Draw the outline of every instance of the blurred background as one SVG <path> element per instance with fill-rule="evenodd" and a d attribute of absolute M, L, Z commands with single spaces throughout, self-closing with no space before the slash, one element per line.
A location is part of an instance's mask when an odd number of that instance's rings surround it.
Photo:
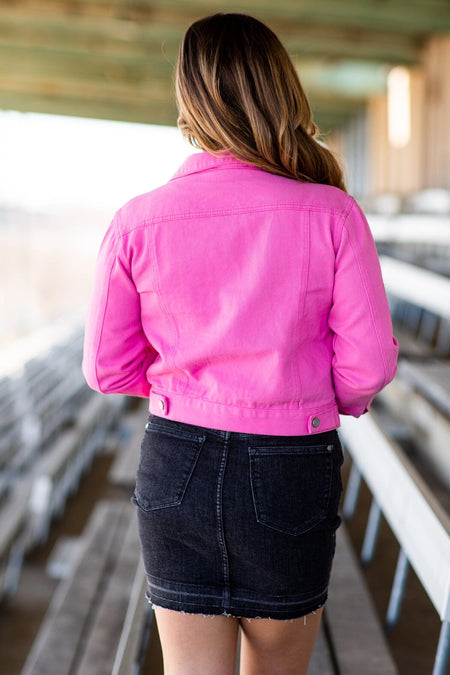
<path fill-rule="evenodd" d="M 172 81 L 178 46 L 185 27 L 195 18 L 218 10 L 245 11 L 259 16 L 278 33 L 292 57 L 311 102 L 323 139 L 343 157 L 350 192 L 369 210 L 393 213 L 407 210 L 448 213 L 450 178 L 450 12 L 447 0 L 383 1 L 284 0 L 275 4 L 254 0 L 241 3 L 205 1 L 49 1 L 18 0 L 0 2 L 0 212 L 2 301 L 0 345 L 43 324 L 63 312 L 84 303 L 92 269 L 92 255 L 111 216 L 124 201 L 167 180 L 190 149 L 175 130 L 176 120 Z M 57 284 L 44 275 L 53 267 Z"/>
<path fill-rule="evenodd" d="M 42 637 L 43 618 L 62 580 L 69 580 L 81 558 L 80 538 L 97 503 L 105 498 L 118 503 L 132 490 L 134 466 L 146 412 L 140 401 L 126 401 L 119 397 L 99 397 L 88 391 L 79 371 L 84 317 L 98 247 L 111 218 L 124 202 L 167 181 L 192 149 L 177 131 L 172 77 L 182 33 L 193 20 L 218 11 L 238 11 L 256 15 L 277 33 L 294 61 L 325 143 L 338 153 L 345 168 L 348 188 L 365 210 L 377 244 L 403 358 L 397 381 L 376 403 L 377 424 L 417 471 L 448 540 L 450 469 L 450 3 L 446 0 L 245 0 L 241 2 L 199 0 L 0 0 L 0 600 L 0 645 L 5 673 L 20 673 L 34 642 Z M 411 607 L 420 607 L 417 636 L 409 623 L 400 624 L 388 639 L 400 673 L 430 673 L 442 620 L 421 582 L 413 582 Z M 378 613 L 384 615 L 399 543 L 384 520 L 383 551 L 366 574 Z M 349 531 L 356 551 L 362 545 L 371 497 L 368 491 Z M 159 672 L 156 660 L 145 672 Z M 27 672 L 39 672 L 35 660 Z"/>

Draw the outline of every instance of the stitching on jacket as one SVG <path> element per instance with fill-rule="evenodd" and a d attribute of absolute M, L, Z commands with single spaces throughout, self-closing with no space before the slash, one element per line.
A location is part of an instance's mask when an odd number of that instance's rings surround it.
<path fill-rule="evenodd" d="M 259 171 L 260 169 L 254 165 L 249 164 L 236 160 L 230 159 L 224 164 L 212 164 L 208 166 L 188 169 L 187 166 L 184 172 L 183 170 L 183 164 L 178 170 L 169 180 L 168 183 L 188 176 L 200 173 L 204 173 L 212 171 L 234 169 L 242 169 L 247 170 L 249 169 Z"/>
<path fill-rule="evenodd" d="M 173 372 L 178 372 L 175 366 L 175 359 L 174 357 L 178 347 L 179 341 L 179 332 L 173 314 L 170 312 L 163 295 L 160 283 L 159 274 L 159 270 L 156 258 L 156 249 L 154 241 L 154 228 L 151 234 L 151 241 L 149 238 L 149 244 L 152 269 L 152 274 L 159 303 L 163 311 L 169 319 L 172 326 L 175 339 L 171 343 L 167 355 L 167 363 Z"/>
<path fill-rule="evenodd" d="M 346 209 L 335 208 L 310 204 L 287 203 L 285 204 L 265 204 L 265 205 L 242 208 L 237 207 L 226 209 L 214 209 L 206 211 L 190 212 L 183 212 L 146 218 L 123 232 L 118 233 L 120 237 L 124 237 L 139 229 L 165 222 L 170 222 L 178 220 L 187 220 L 208 218 L 217 216 L 238 215 L 276 211 L 291 210 L 289 211 L 326 213 L 332 215 L 340 216 L 345 220 L 348 214 Z M 350 209 L 352 204 L 350 202 Z"/>
<path fill-rule="evenodd" d="M 172 396 L 203 401 L 214 405 L 232 408 L 252 410 L 262 412 L 287 413 L 295 415 L 301 412 L 306 413 L 310 412 L 319 415 L 323 413 L 334 411 L 338 405 L 335 402 L 331 403 L 323 403 L 317 402 L 310 406 L 303 406 L 299 401 L 291 402 L 275 402 L 271 404 L 271 407 L 249 406 L 239 403 L 229 403 L 212 400 L 200 395 L 187 394 L 171 391 L 162 390 L 157 387 L 152 387 L 151 393 L 168 397 Z M 291 405 L 293 402 L 296 408 L 286 408 L 281 406 L 286 404 Z"/>
<path fill-rule="evenodd" d="M 109 256 L 111 260 L 108 277 L 104 282 L 105 286 L 107 290 L 104 296 L 101 324 L 98 330 L 98 335 L 96 335 L 96 344 L 94 364 L 94 369 L 97 387 L 99 391 L 103 393 L 103 387 L 101 387 L 98 372 L 98 355 L 100 350 L 105 323 L 107 307 L 108 307 L 111 284 L 111 278 L 115 262 L 117 258 L 117 252 L 114 248 L 114 255 L 109 250 Z M 113 235 L 117 240 L 117 231 L 113 231 Z M 118 214 L 116 214 L 115 219 L 117 223 L 119 218 Z"/>
<path fill-rule="evenodd" d="M 338 252 L 341 246 L 342 242 L 342 238 L 345 227 L 345 223 L 347 219 L 353 208 L 355 202 L 352 197 L 348 196 L 348 202 L 346 207 L 341 213 L 341 217 L 338 223 L 338 227 L 340 224 L 339 238 L 339 242 L 335 250 L 335 257 Z"/>
<path fill-rule="evenodd" d="M 349 232 L 346 226 L 346 221 L 343 224 L 343 230 L 345 229 L 348 241 L 352 249 L 357 265 L 364 291 L 368 304 L 372 323 L 377 340 L 380 355 L 383 365 L 384 373 L 383 386 L 385 386 L 387 382 L 387 365 L 384 357 L 380 335 L 379 331 L 377 327 L 377 323 L 375 320 L 373 304 L 369 295 L 366 280 L 361 267 L 359 255 L 358 256 L 356 247 L 349 234 Z M 353 209 L 354 203 L 347 216 L 348 217 Z"/>
<path fill-rule="evenodd" d="M 299 324 L 303 318 L 306 304 L 306 297 L 308 290 L 309 277 L 311 253 L 311 243 L 310 239 L 311 221 L 310 212 L 306 212 L 306 216 L 307 230 L 306 234 L 303 238 L 303 248 L 304 262 L 302 272 L 302 276 L 300 280 L 300 290 L 301 296 L 298 303 L 293 339 L 297 338 Z M 293 381 L 298 391 L 298 400 L 301 400 L 303 396 L 303 388 L 297 360 L 292 357 L 292 371 Z"/>

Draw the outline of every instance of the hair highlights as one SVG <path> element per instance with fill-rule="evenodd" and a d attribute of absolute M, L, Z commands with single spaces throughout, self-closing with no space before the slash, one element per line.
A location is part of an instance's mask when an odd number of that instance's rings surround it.
<path fill-rule="evenodd" d="M 255 165 L 266 171 L 303 181 L 332 185 L 346 190 L 341 169 L 332 153 L 316 140 L 318 130 L 312 119 L 311 109 L 292 62 L 277 36 L 266 26 L 255 18 L 242 14 L 229 13 L 210 16 L 193 23 L 188 29 L 181 44 L 176 73 L 176 94 L 179 113 L 178 127 L 193 145 L 214 154 L 226 152 L 245 162 Z"/>

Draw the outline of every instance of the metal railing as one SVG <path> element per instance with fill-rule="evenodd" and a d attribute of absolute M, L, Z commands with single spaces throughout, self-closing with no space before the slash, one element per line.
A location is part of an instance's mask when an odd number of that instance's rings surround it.
<path fill-rule="evenodd" d="M 400 550 L 386 617 L 386 630 L 394 626 L 400 614 L 408 570 L 412 567 L 438 614 L 442 623 L 432 675 L 445 675 L 449 656 L 450 640 L 450 520 L 421 477 L 396 444 L 385 435 L 371 413 L 357 420 L 343 416 L 340 434 L 345 449 L 351 457 L 352 465 L 343 506 L 343 515 L 346 520 L 351 519 L 356 509 L 360 487 L 363 478 L 372 495 L 372 503 L 369 515 L 361 554 L 362 562 L 367 565 L 372 559 L 375 551 L 381 516 L 385 518 L 400 546 Z"/>

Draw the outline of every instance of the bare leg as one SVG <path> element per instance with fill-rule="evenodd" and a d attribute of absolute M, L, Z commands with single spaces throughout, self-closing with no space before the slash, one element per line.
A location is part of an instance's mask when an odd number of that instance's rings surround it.
<path fill-rule="evenodd" d="M 237 638 L 239 625 L 238 619 L 221 615 L 213 616 L 206 616 L 191 614 L 184 614 L 180 612 L 155 607 L 155 612 L 163 655 L 164 675 L 222 675 L 233 675 L 235 671 Z"/>
<path fill-rule="evenodd" d="M 320 625 L 323 609 L 319 610 L 304 617 L 290 621 L 263 619 L 241 620 L 242 634 L 240 675 L 306 675 L 314 645 Z"/>

